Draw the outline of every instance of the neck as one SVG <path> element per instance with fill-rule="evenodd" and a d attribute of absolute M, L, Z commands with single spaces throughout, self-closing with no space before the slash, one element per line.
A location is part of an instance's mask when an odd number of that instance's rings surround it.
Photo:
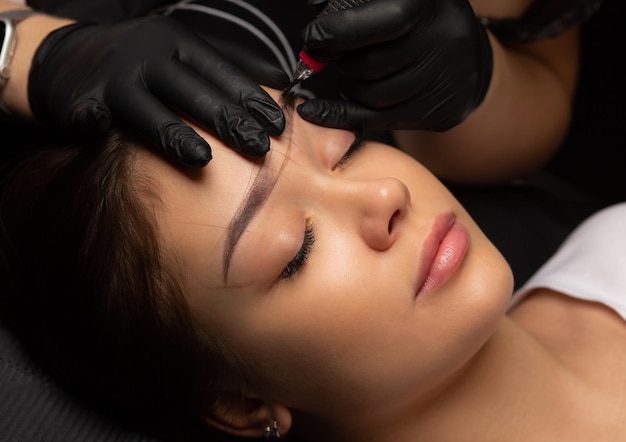
<path fill-rule="evenodd" d="M 476 440 L 476 435 L 481 435 L 480 440 L 510 440 L 510 434 L 516 434 L 523 440 L 532 440 L 536 433 L 536 429 L 545 427 L 547 419 L 551 421 L 560 420 L 554 415 L 568 408 L 565 404 L 571 405 L 572 392 L 577 388 L 576 379 L 566 373 L 566 369 L 548 349 L 506 316 L 491 337 L 476 355 L 460 370 L 438 387 L 428 399 L 420 398 L 419 402 L 389 413 L 354 421 L 317 422 L 315 429 L 336 429 L 337 439 L 330 438 L 328 432 L 315 434 L 311 440 L 352 440 L 362 442 L 379 442 L 391 440 L 406 441 L 413 440 L 446 441 Z"/>

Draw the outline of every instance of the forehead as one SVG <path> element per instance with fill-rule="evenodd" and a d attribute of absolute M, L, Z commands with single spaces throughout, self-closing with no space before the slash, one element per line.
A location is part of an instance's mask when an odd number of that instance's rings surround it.
<path fill-rule="evenodd" d="M 291 136 L 275 137 L 271 139 L 271 151 L 260 159 L 251 159 L 226 146 L 223 142 L 193 123 L 187 122 L 194 130 L 208 142 L 212 149 L 213 159 L 203 168 L 188 168 L 150 149 L 141 150 L 137 163 L 152 179 L 156 186 L 155 192 L 161 201 L 160 208 L 155 214 L 157 220 L 161 243 L 168 255 L 174 254 L 186 269 L 194 275 L 200 268 L 203 278 L 189 278 L 193 282 L 203 280 L 205 285 L 199 289 L 205 290 L 207 283 L 223 283 L 223 258 L 228 228 L 250 190 L 260 172 L 278 168 L 284 163 L 286 147 Z M 280 92 L 268 90 L 274 99 L 281 103 Z M 286 116 L 289 120 L 292 112 L 286 112 Z M 264 175 L 274 175 L 270 170 Z M 290 127 L 284 132 L 291 132 Z"/>
<path fill-rule="evenodd" d="M 263 163 L 244 158 L 215 139 L 209 140 L 213 153 L 213 159 L 206 167 L 197 169 L 190 169 L 151 151 L 142 151 L 137 163 L 152 179 L 156 187 L 155 192 L 161 201 L 160 208 L 155 215 L 162 244 L 166 250 L 180 251 L 176 254 L 185 261 L 183 265 L 190 265 L 194 262 L 203 263 L 202 267 L 210 273 L 219 272 L 226 229 Z M 204 247 L 197 247 L 200 242 Z"/>

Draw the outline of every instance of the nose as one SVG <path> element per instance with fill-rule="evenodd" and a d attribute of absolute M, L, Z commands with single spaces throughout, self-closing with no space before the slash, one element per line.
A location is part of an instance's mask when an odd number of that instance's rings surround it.
<path fill-rule="evenodd" d="M 356 214 L 359 232 L 368 246 L 378 251 L 385 251 L 395 242 L 401 221 L 406 215 L 410 199 L 410 193 L 405 184 L 396 178 L 382 178 L 371 181 L 355 183 Z"/>

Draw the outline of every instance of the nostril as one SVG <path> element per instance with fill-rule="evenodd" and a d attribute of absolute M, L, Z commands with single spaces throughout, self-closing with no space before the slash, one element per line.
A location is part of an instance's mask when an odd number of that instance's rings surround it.
<path fill-rule="evenodd" d="M 396 217 L 399 216 L 400 212 L 399 210 L 396 210 L 391 217 L 389 222 L 388 225 L 388 233 L 391 233 L 393 228 L 393 224 Z"/>

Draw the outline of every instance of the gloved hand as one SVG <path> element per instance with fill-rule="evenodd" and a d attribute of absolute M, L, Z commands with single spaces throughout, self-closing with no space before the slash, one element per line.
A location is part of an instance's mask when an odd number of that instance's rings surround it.
<path fill-rule="evenodd" d="M 138 132 L 187 165 L 205 166 L 211 158 L 211 146 L 176 115 L 175 110 L 187 116 L 242 153 L 255 157 L 264 155 L 269 148 L 269 134 L 278 135 L 284 130 L 285 120 L 281 109 L 267 93 L 250 77 L 207 43 L 170 18 L 153 16 L 112 25 L 101 25 L 81 23 L 60 28 L 46 37 L 36 52 L 29 77 L 28 91 L 31 108 L 40 121 L 57 125 L 67 129 L 87 131 L 103 131 L 113 123 L 124 125 Z M 279 84 L 289 80 L 278 68 L 273 74 Z"/>
<path fill-rule="evenodd" d="M 304 29 L 304 42 L 311 54 L 327 60 L 338 59 L 340 72 L 339 85 L 341 94 L 349 100 L 309 100 L 298 107 L 299 114 L 305 119 L 320 125 L 355 130 L 423 129 L 437 131 L 444 131 L 462 122 L 482 101 L 488 89 L 492 71 L 492 55 L 490 43 L 467 0 L 372 0 L 343 11 L 320 16 Z M 319 8 L 320 0 L 309 0 L 309 4 Z"/>

